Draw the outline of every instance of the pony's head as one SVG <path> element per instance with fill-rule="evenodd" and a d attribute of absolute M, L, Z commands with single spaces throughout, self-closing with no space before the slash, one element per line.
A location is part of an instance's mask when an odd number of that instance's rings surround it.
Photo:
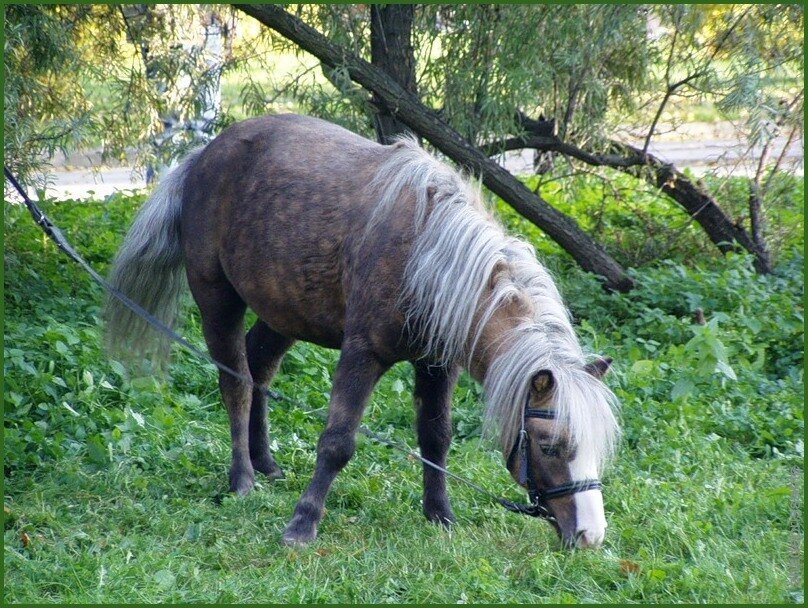
<path fill-rule="evenodd" d="M 566 547 L 596 548 L 603 542 L 607 525 L 598 477 L 605 459 L 611 450 L 616 427 L 609 408 L 593 401 L 609 400 L 610 393 L 601 382 L 611 363 L 610 359 L 599 358 L 577 370 L 560 373 L 542 369 L 532 376 L 525 401 L 522 406 L 518 434 L 504 453 L 509 471 L 515 480 L 527 490 L 533 502 L 545 508 L 552 517 L 551 521 Z M 588 396 L 593 407 L 583 411 L 581 400 Z"/>

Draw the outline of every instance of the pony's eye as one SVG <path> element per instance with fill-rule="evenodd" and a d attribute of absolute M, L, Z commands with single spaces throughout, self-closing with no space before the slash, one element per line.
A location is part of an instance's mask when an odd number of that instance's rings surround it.
<path fill-rule="evenodd" d="M 540 448 L 543 454 L 550 457 L 560 457 L 560 451 L 558 447 L 554 445 L 540 445 Z"/>

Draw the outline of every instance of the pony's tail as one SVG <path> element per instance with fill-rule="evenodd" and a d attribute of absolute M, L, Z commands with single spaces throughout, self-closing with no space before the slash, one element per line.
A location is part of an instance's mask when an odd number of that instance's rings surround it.
<path fill-rule="evenodd" d="M 151 197 L 144 203 L 113 262 L 109 280 L 112 286 L 137 303 L 169 327 L 173 327 L 179 310 L 180 297 L 186 287 L 183 255 L 180 240 L 180 219 L 184 181 L 188 169 L 201 153 L 200 149 L 192 152 L 163 177 Z M 156 368 L 167 361 L 170 350 L 170 339 L 154 330 L 150 324 L 112 295 L 108 295 L 103 315 L 105 326 L 105 344 L 111 355 L 125 360 L 141 362 L 143 358 L 149 359 Z"/>

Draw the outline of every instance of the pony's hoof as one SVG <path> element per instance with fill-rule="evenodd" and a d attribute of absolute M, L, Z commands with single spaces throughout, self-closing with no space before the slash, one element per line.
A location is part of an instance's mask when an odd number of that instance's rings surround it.
<path fill-rule="evenodd" d="M 264 458 L 251 459 L 254 470 L 260 472 L 270 479 L 273 480 L 283 479 L 285 476 L 284 472 L 271 456 Z"/>
<path fill-rule="evenodd" d="M 283 535 L 282 540 L 283 544 L 290 547 L 305 547 L 316 539 L 317 533 L 317 528 L 316 524 L 304 521 L 295 517 L 288 525 Z"/>
<path fill-rule="evenodd" d="M 272 470 L 268 471 L 261 471 L 271 480 L 280 480 L 285 478 L 285 474 L 281 468 L 276 466 L 276 468 Z"/>
<path fill-rule="evenodd" d="M 443 526 L 441 527 L 450 528 L 456 522 L 456 518 L 450 507 L 445 507 L 447 508 L 424 510 L 425 517 L 431 522 Z"/>
<path fill-rule="evenodd" d="M 242 472 L 241 474 L 235 475 L 231 475 L 230 488 L 230 492 L 240 496 L 245 496 L 250 493 L 254 486 L 254 474 L 251 472 Z"/>

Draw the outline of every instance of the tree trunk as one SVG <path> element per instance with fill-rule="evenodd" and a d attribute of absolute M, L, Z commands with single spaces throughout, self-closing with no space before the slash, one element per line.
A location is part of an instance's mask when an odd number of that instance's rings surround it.
<path fill-rule="evenodd" d="M 749 206 L 751 237 L 759 252 L 759 259 L 756 263 L 756 267 L 759 272 L 768 273 L 772 271 L 771 258 L 764 238 L 763 213 L 762 205 L 763 201 L 763 192 L 757 176 L 750 184 Z"/>
<path fill-rule="evenodd" d="M 385 72 L 407 92 L 417 96 L 414 53 L 411 40 L 415 5 L 407 4 L 396 4 L 382 5 L 372 4 L 370 8 L 371 14 L 371 64 Z M 376 110 L 374 117 L 374 123 L 379 143 L 390 144 L 397 135 L 413 133 L 396 116 L 396 108 L 388 106 L 377 94 L 373 92 L 372 103 Z"/>
<path fill-rule="evenodd" d="M 344 66 L 353 80 L 376 95 L 389 107 L 396 108 L 396 117 L 457 163 L 481 175 L 484 184 L 527 219 L 535 224 L 574 258 L 584 269 L 602 277 L 607 288 L 625 291 L 630 290 L 634 283 L 621 266 L 581 229 L 573 219 L 556 210 L 487 156 L 479 149 L 464 139 L 432 110 L 423 105 L 418 98 L 405 90 L 382 71 L 333 43 L 317 31 L 279 6 L 271 5 L 244 5 L 236 4 L 236 8 L 254 17 L 327 64 Z"/>

